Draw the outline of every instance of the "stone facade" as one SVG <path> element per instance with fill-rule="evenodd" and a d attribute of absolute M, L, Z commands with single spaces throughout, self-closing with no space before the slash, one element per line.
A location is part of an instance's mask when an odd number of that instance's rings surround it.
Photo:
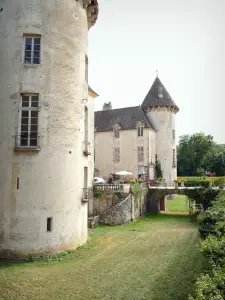
<path fill-rule="evenodd" d="M 176 125 L 175 121 L 176 113 L 180 111 L 157 76 L 154 82 L 142 105 L 134 107 L 127 107 L 119 109 L 105 109 L 106 104 L 101 111 L 95 112 L 95 168 L 99 171 L 97 176 L 108 179 L 109 174 L 124 170 L 132 173 L 134 178 L 138 178 L 139 172 L 146 172 L 148 179 L 152 180 L 155 179 L 155 163 L 156 155 L 161 164 L 163 175 L 167 184 L 172 184 L 177 177 L 176 154 Z M 142 154 L 138 153 L 141 148 Z"/>
<path fill-rule="evenodd" d="M 154 173 L 152 169 L 149 165 L 149 162 L 155 158 L 155 141 L 156 135 L 154 131 L 149 128 L 145 128 L 143 136 L 139 137 L 137 133 L 137 129 L 127 130 L 120 130 L 120 137 L 115 139 L 113 131 L 95 133 L 95 166 L 99 171 L 99 176 L 108 179 L 109 174 L 118 172 L 124 170 L 131 172 L 136 178 L 137 176 L 138 169 L 143 170 L 145 167 L 149 169 L 152 179 L 154 178 Z M 138 155 L 137 150 L 140 146 L 144 147 L 144 158 L 142 162 L 138 162 L 137 155 Z M 113 149 L 117 147 L 120 149 L 120 159 L 118 163 L 114 159 L 114 154 Z"/>
<path fill-rule="evenodd" d="M 93 130 L 94 114 L 93 91 L 88 94 L 87 77 L 88 30 L 95 22 L 98 12 L 98 6 L 97 1 L 51 0 L 24 0 L 10 1 L 0 0 L 0 6 L 3 10 L 0 15 L 0 163 L 0 257 L 15 256 L 21 257 L 26 255 L 37 256 L 44 252 L 52 252 L 65 249 L 74 248 L 86 242 L 88 234 L 87 225 L 87 204 L 82 203 L 82 199 L 84 183 L 88 186 L 92 185 L 94 162 L 94 135 Z M 22 132 L 21 115 L 22 95 L 38 96 L 38 108 L 33 115 L 38 115 L 38 136 L 37 143 L 32 147 L 21 147 Z M 40 39 L 40 62 L 31 61 L 27 63 L 25 48 L 25 38 Z M 88 138 L 90 155 L 83 155 L 84 141 Z M 33 56 L 38 48 L 33 41 Z M 88 113 L 85 118 L 85 105 Z M 32 122 L 32 116 L 29 122 L 30 129 Z"/>

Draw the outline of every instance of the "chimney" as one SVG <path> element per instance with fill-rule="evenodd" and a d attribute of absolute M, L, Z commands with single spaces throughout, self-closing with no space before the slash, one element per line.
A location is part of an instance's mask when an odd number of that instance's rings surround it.
<path fill-rule="evenodd" d="M 108 103 L 104 103 L 103 107 L 103 111 L 110 110 L 112 110 L 112 103 L 110 102 Z"/>

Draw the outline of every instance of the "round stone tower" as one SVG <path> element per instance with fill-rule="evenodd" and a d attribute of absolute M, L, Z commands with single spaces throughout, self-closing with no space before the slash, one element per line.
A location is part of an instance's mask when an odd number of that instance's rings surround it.
<path fill-rule="evenodd" d="M 175 103 L 158 77 L 157 77 L 142 104 L 142 107 L 149 121 L 153 128 L 156 132 L 155 141 L 155 151 L 157 158 L 161 165 L 162 172 L 167 184 L 172 184 L 177 176 L 176 153 L 176 132 L 175 117 L 179 109 Z M 152 158 L 153 161 L 156 158 Z"/>
<path fill-rule="evenodd" d="M 96 21 L 98 14 L 98 0 L 24 0 L 10 1 L 0 0 L 0 167 L 0 257 L 13 257 L 38 256 L 44 253 L 74 248 L 86 242 L 88 233 L 87 228 L 87 193 L 84 194 L 84 188 L 92 185 L 92 171 L 88 170 L 89 165 L 93 165 L 93 155 L 88 155 L 86 138 L 88 130 L 84 124 L 89 124 L 84 120 L 87 115 L 87 106 L 84 100 L 88 98 L 87 69 L 88 30 Z"/>

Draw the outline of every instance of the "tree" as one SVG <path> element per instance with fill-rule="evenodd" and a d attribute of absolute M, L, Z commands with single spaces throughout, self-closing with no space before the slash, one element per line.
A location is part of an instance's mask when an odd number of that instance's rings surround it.
<path fill-rule="evenodd" d="M 204 169 L 206 172 L 205 166 L 208 158 L 208 154 L 213 148 L 215 144 L 211 135 L 206 135 L 203 133 L 196 133 L 192 135 L 185 135 L 180 137 L 179 144 L 177 151 L 178 175 L 179 176 L 196 176 L 201 173 L 202 174 Z"/>
<path fill-rule="evenodd" d="M 205 163 L 208 170 L 213 173 L 216 173 L 217 176 L 224 176 L 225 174 L 225 147 L 221 145 L 215 145 L 212 149 L 208 154 L 206 158 L 206 162 Z"/>
<path fill-rule="evenodd" d="M 160 161 L 159 162 L 158 158 L 156 154 L 155 161 L 155 165 L 156 177 L 159 178 L 163 178 L 163 174 Z"/>

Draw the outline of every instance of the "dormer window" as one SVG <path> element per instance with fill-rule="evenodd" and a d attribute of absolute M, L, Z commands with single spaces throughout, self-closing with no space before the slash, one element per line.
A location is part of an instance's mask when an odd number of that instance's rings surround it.
<path fill-rule="evenodd" d="M 143 135 L 143 128 L 144 130 L 143 126 L 138 126 L 137 129 L 138 137 L 142 137 Z"/>
<path fill-rule="evenodd" d="M 164 87 L 160 86 L 158 88 L 158 94 L 159 98 L 163 98 L 163 88 Z"/>

